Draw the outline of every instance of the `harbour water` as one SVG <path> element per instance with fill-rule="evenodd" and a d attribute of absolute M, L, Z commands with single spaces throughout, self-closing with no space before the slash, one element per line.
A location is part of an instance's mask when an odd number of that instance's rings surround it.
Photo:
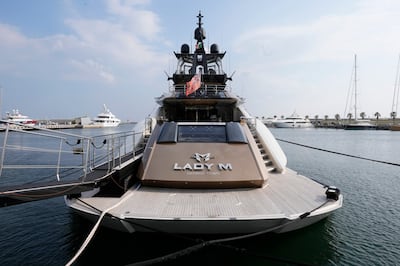
<path fill-rule="evenodd" d="M 283 234 L 268 234 L 249 239 L 226 243 L 222 245 L 212 245 L 175 259 L 163 263 L 160 265 L 290 265 L 294 264 L 315 265 L 398 265 L 400 258 L 400 167 L 353 158 L 311 149 L 291 144 L 280 142 L 288 158 L 288 166 L 301 174 L 315 179 L 322 183 L 339 187 L 345 198 L 344 206 L 327 219 L 302 230 Z M 75 214 L 64 205 L 63 198 L 55 198 L 0 209 L 0 265 L 63 265 L 71 259 L 82 244 L 93 225 Z M 196 244 L 197 236 L 186 237 L 155 234 L 125 234 L 101 228 L 75 265 L 124 265 L 164 255 Z M 389 131 L 350 131 L 330 129 L 270 129 L 277 138 L 337 152 L 400 164 L 400 133 Z M 74 134 L 97 135 L 115 130 L 126 131 L 133 125 L 123 125 L 114 129 L 73 129 Z"/>

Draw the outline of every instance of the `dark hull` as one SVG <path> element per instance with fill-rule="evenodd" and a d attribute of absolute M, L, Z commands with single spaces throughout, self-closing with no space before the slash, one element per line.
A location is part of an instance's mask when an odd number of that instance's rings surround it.
<path fill-rule="evenodd" d="M 346 130 L 376 130 L 376 126 L 372 125 L 368 126 L 369 125 L 345 125 L 344 128 Z"/>

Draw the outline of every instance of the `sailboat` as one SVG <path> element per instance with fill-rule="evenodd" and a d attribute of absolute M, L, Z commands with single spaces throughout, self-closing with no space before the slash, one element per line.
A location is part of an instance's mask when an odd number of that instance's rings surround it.
<path fill-rule="evenodd" d="M 397 115 L 399 98 L 400 82 L 399 83 L 400 75 L 400 54 L 399 57 L 397 68 L 396 77 L 395 81 L 393 97 L 392 106 L 391 116 L 393 119 L 393 125 L 389 128 L 393 131 L 400 131 L 400 124 L 396 124 L 395 121 L 395 119 Z"/>
<path fill-rule="evenodd" d="M 354 91 L 354 121 L 352 122 L 351 123 L 349 119 L 349 123 L 345 124 L 344 125 L 344 129 L 349 130 L 365 130 L 376 129 L 376 125 L 372 124 L 370 120 L 364 119 L 358 119 L 357 106 L 357 56 L 355 53 L 354 58 L 354 82 L 351 87 L 350 85 L 349 91 L 352 90 Z"/>

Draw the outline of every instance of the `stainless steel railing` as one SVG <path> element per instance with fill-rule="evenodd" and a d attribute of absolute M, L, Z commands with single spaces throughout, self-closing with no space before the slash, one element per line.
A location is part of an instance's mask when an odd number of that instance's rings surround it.
<path fill-rule="evenodd" d="M 25 180 L 40 179 L 40 176 L 32 177 L 38 169 L 47 169 L 46 173 L 50 172 L 59 181 L 70 176 L 79 177 L 84 181 L 87 175 L 100 167 L 108 173 L 117 167 L 121 166 L 123 162 L 138 155 L 144 147 L 144 135 L 143 131 L 136 132 L 132 131 L 107 134 L 95 136 L 85 136 L 59 130 L 53 130 L 30 126 L 22 128 L 19 123 L 15 123 L 3 121 L 0 136 L 3 141 L 0 145 L 1 150 L 0 155 L 0 178 L 6 176 L 16 176 L 16 170 L 24 170 L 20 173 L 28 176 Z"/>

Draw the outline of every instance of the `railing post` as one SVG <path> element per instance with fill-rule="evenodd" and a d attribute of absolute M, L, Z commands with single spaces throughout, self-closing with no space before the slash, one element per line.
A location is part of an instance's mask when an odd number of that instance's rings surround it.
<path fill-rule="evenodd" d="M 121 147 L 122 149 L 121 144 L 121 136 L 119 136 L 118 139 L 118 154 L 119 162 L 119 166 L 121 166 L 121 161 L 122 163 L 121 156 Z"/>
<path fill-rule="evenodd" d="M 4 139 L 3 148 L 1 156 L 0 169 L 0 176 L 1 176 L 3 168 L 4 161 L 5 155 L 6 146 L 8 138 L 9 128 L 9 123 L 7 123 L 6 131 L 5 134 Z"/>
<path fill-rule="evenodd" d="M 136 155 L 136 147 L 135 136 L 136 134 L 134 130 L 132 135 L 133 141 L 132 139 L 133 143 L 132 145 L 133 154 L 133 159 Z"/>
<path fill-rule="evenodd" d="M 90 144 L 91 140 L 89 137 L 87 140 L 87 144 L 85 154 L 82 155 L 85 156 L 84 164 L 83 166 L 84 176 L 82 181 L 85 181 L 87 175 L 88 165 L 89 156 L 90 148 Z M 82 151 L 84 147 L 84 142 L 82 139 Z"/>
<path fill-rule="evenodd" d="M 60 139 L 59 149 L 58 156 L 58 160 L 56 169 L 56 173 L 57 181 L 60 181 L 59 171 L 60 169 L 61 159 L 62 145 L 63 139 Z"/>

